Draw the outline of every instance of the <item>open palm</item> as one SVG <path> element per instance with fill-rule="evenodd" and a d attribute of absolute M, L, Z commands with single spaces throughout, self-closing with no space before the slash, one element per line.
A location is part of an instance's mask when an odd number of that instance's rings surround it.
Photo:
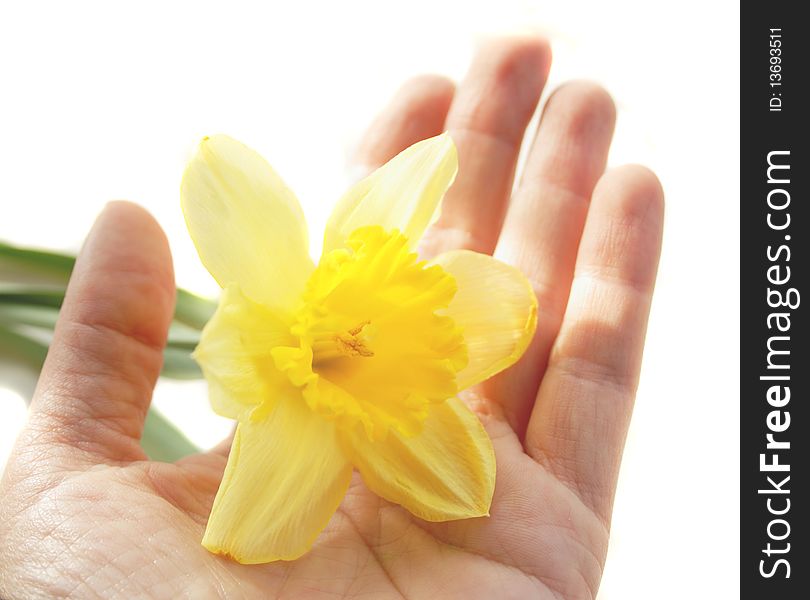
<path fill-rule="evenodd" d="M 661 236 L 663 196 L 655 176 L 642 167 L 624 167 L 603 174 L 615 117 L 610 96 L 590 83 L 569 83 L 550 96 L 517 189 L 511 192 L 519 150 L 551 64 L 547 45 L 531 38 L 495 41 L 484 47 L 458 90 L 442 77 L 423 77 L 408 83 L 371 128 L 358 152 L 358 164 L 372 169 L 416 141 L 450 130 L 459 152 L 459 176 L 445 199 L 442 216 L 425 239 L 425 256 L 458 246 L 493 254 L 520 267 L 534 284 L 540 306 L 538 334 L 521 362 L 464 397 L 482 419 L 493 441 L 497 458 L 497 482 L 490 517 L 430 524 L 371 494 L 356 474 L 344 502 L 311 551 L 298 561 L 246 566 L 207 552 L 199 543 L 227 458 L 228 444 L 172 464 L 147 461 L 138 444 L 175 301 L 171 261 L 164 235 L 152 218 L 134 205 L 117 202 L 106 209 L 92 231 L 78 261 L 26 426 L 5 471 L 0 502 L 0 597 L 203 597 L 538 598 L 593 598 L 597 592 L 606 552 L 613 494 L 636 385 Z"/>

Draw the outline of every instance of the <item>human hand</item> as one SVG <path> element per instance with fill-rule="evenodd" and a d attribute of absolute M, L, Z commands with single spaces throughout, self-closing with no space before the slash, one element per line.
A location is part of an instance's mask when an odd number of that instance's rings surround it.
<path fill-rule="evenodd" d="M 511 194 L 518 151 L 546 78 L 551 56 L 544 43 L 525 39 L 494 42 L 483 49 L 459 89 L 440 77 L 422 77 L 407 84 L 370 130 L 359 151 L 358 161 L 372 169 L 418 140 L 449 130 L 459 151 L 459 175 L 422 250 L 428 256 L 456 246 L 491 253 L 520 267 L 535 285 L 539 303 L 537 335 L 519 364 L 464 397 L 483 420 L 497 453 L 497 481 L 490 517 L 429 524 L 367 492 L 357 475 L 342 505 L 311 551 L 298 561 L 246 566 L 209 553 L 199 544 L 227 457 L 229 441 L 208 452 L 170 464 L 147 461 L 138 442 L 160 363 L 174 300 L 174 282 L 168 246 L 159 226 L 141 209 L 126 203 L 111 204 L 97 220 L 78 261 L 28 419 L 4 474 L 0 504 L 0 597 L 298 597 L 593 598 L 601 578 L 619 462 L 633 401 L 661 239 L 663 196 L 655 176 L 641 167 L 625 167 L 603 174 L 615 116 L 608 94 L 591 84 L 571 82 L 551 95 L 518 188 Z"/>

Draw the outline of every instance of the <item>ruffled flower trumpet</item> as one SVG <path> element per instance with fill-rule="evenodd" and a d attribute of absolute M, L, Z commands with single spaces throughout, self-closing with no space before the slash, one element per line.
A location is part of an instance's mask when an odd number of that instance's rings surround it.
<path fill-rule="evenodd" d="M 483 381 L 517 361 L 532 338 L 536 323 L 536 301 L 530 285 L 519 271 L 486 255 L 464 250 L 447 252 L 430 261 L 419 260 L 414 247 L 437 216 L 442 198 L 456 176 L 457 154 L 451 138 L 446 134 L 415 144 L 349 190 L 338 203 L 326 226 L 322 257 L 316 266 L 309 256 L 306 224 L 297 199 L 270 166 L 256 153 L 225 135 L 205 138 L 182 179 L 182 208 L 201 259 L 224 290 L 217 312 L 205 328 L 195 355 L 209 384 L 211 404 L 216 412 L 239 421 L 231 451 L 202 542 L 206 548 L 246 564 L 296 559 L 309 550 L 342 501 L 355 468 L 370 491 L 427 521 L 442 521 L 488 515 L 495 482 L 495 461 L 491 442 L 477 417 L 456 397 L 459 391 Z"/>

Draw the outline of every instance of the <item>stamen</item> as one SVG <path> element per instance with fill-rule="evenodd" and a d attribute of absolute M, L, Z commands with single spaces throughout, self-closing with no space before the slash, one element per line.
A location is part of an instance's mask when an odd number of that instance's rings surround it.
<path fill-rule="evenodd" d="M 366 320 L 355 327 L 347 331 L 352 336 L 357 336 L 363 329 L 365 327 L 370 324 L 370 320 Z"/>
<path fill-rule="evenodd" d="M 350 356 L 355 356 L 370 357 L 374 356 L 374 352 L 367 347 L 362 340 L 359 339 L 353 333 L 350 337 L 338 335 L 335 338 L 339 350 Z"/>
<path fill-rule="evenodd" d="M 326 336 L 313 342 L 312 346 L 313 352 L 313 365 L 341 357 L 374 357 L 374 352 L 369 348 L 367 336 L 362 335 L 363 329 L 371 322 L 367 320 L 350 329 L 345 333 L 339 333 Z"/>

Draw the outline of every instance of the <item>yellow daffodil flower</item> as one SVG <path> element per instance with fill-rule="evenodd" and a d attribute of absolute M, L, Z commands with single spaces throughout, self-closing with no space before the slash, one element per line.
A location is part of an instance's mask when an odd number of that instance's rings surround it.
<path fill-rule="evenodd" d="M 369 490 L 427 521 L 442 521 L 488 515 L 495 483 L 495 462 L 492 444 L 478 419 L 457 397 L 458 392 L 482 381 L 516 362 L 532 338 L 536 323 L 536 301 L 530 285 L 519 271 L 486 255 L 464 250 L 447 252 L 430 261 L 420 261 L 414 248 L 427 227 L 436 219 L 441 200 L 457 172 L 457 153 L 451 138 L 446 134 L 415 144 L 349 190 L 338 203 L 327 224 L 322 255 L 317 266 L 311 261 L 304 215 L 293 193 L 258 154 L 224 135 L 204 139 L 184 175 L 181 193 L 184 214 L 201 259 L 224 290 L 217 312 L 205 328 L 195 355 L 207 379 L 214 411 L 239 421 L 227 465 L 202 542 L 207 549 L 247 564 L 296 559 L 307 551 L 336 511 L 357 468 Z"/>

